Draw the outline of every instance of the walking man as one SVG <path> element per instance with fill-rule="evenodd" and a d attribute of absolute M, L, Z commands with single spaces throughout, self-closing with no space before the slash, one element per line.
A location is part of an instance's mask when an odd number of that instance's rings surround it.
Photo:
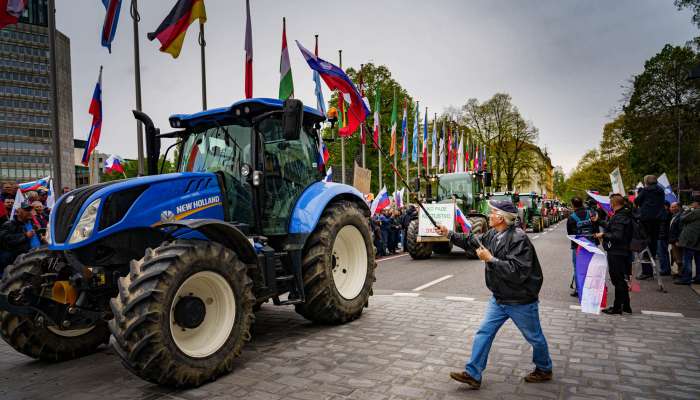
<path fill-rule="evenodd" d="M 486 367 L 489 352 L 493 341 L 500 327 L 509 319 L 513 321 L 525 338 L 533 346 L 533 359 L 536 369 L 524 378 L 526 382 L 544 382 L 552 379 L 552 364 L 547 343 L 540 324 L 538 306 L 538 296 L 543 280 L 541 268 L 534 247 L 523 230 L 514 226 L 518 211 L 511 201 L 490 201 L 489 231 L 480 235 L 456 233 L 443 226 L 438 227 L 438 233 L 448 236 L 452 243 L 461 248 L 474 247 L 479 258 L 485 262 L 485 275 L 486 285 L 493 294 L 488 304 L 485 316 L 474 338 L 471 357 L 463 370 L 449 374 L 452 379 L 468 384 L 472 389 L 480 389 L 483 371 Z"/>

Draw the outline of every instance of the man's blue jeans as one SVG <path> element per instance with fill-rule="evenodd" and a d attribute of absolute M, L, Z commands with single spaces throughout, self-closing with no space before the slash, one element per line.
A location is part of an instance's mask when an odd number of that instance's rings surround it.
<path fill-rule="evenodd" d="M 519 305 L 499 305 L 493 297 L 489 301 L 484 319 L 474 338 L 471 357 L 465 368 L 467 373 L 476 380 L 481 381 L 483 371 L 486 367 L 489 353 L 492 343 L 498 331 L 505 322 L 510 318 L 526 339 L 533 347 L 533 361 L 537 369 L 547 372 L 552 370 L 552 362 L 548 350 L 548 346 L 540 325 L 537 301 L 529 304 Z"/>

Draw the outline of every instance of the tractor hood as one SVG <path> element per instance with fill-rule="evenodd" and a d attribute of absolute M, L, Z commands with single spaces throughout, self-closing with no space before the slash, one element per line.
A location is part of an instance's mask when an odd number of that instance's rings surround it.
<path fill-rule="evenodd" d="M 51 211 L 49 248 L 53 250 L 69 250 L 88 245 L 115 233 L 131 229 L 144 228 L 156 228 L 160 223 L 190 218 L 210 218 L 223 219 L 224 215 L 222 194 L 215 173 L 173 173 L 122 180 L 93 185 L 77 189 L 61 197 Z"/>

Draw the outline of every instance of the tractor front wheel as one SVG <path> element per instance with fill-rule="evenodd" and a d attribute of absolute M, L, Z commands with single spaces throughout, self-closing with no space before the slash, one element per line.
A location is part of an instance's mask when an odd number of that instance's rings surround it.
<path fill-rule="evenodd" d="M 367 216 L 357 204 L 347 201 L 339 201 L 330 204 L 323 212 L 314 231 L 307 241 L 303 254 L 302 267 L 305 296 L 305 302 L 295 306 L 297 313 L 312 321 L 327 324 L 338 324 L 352 321 L 360 316 L 372 293 L 376 264 L 374 256 L 374 249 Z"/>
<path fill-rule="evenodd" d="M 108 343 L 109 333 L 106 322 L 100 320 L 92 326 L 80 329 L 64 330 L 54 326 L 46 326 L 38 323 L 38 318 L 22 315 L 15 315 L 5 311 L 0 311 L 0 336 L 16 350 L 30 357 L 46 361 L 57 362 L 71 360 L 94 353 L 100 345 Z M 17 292 L 23 287 L 32 286 L 32 277 L 39 276 L 46 272 L 45 267 L 58 255 L 44 248 L 31 251 L 18 257 L 13 264 L 7 267 L 0 285 L 0 293 L 4 295 L 10 295 Z M 50 298 L 50 287 L 47 293 L 36 293 Z"/>
<path fill-rule="evenodd" d="M 427 259 L 431 257 L 433 250 L 433 245 L 430 243 L 418 242 L 418 219 L 411 221 L 407 231 L 406 247 L 409 254 L 413 259 L 418 260 Z"/>
<path fill-rule="evenodd" d="M 131 263 L 130 273 L 119 280 L 119 296 L 111 301 L 114 317 L 109 326 L 114 338 L 114 347 L 126 368 L 143 379 L 157 384 L 178 387 L 195 387 L 232 371 L 234 359 L 240 355 L 242 347 L 250 338 L 249 330 L 254 317 L 252 309 L 255 301 L 252 291 L 253 284 L 246 272 L 246 266 L 232 250 L 213 242 L 177 240 L 154 249 L 148 249 L 144 258 Z"/>

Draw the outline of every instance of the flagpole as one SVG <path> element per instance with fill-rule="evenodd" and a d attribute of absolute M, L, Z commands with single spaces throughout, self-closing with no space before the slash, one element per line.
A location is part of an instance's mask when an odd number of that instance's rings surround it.
<path fill-rule="evenodd" d="M 204 31 L 204 23 L 200 20 L 200 24 L 199 22 L 200 30 L 198 40 L 200 46 L 201 54 L 201 69 L 202 91 L 202 106 L 203 110 L 207 110 L 207 101 L 206 78 L 206 70 L 205 51 L 206 43 Z"/>
<path fill-rule="evenodd" d="M 50 76 L 51 103 L 52 119 L 52 141 L 54 151 L 53 160 L 53 178 L 56 182 L 59 188 L 63 187 L 62 179 L 60 133 L 59 127 L 58 104 L 58 88 L 57 75 L 56 52 L 55 0 L 48 0 L 48 7 L 49 38 Z M 71 186 L 75 183 L 68 183 L 66 184 Z"/>
<path fill-rule="evenodd" d="M 344 185 L 346 182 L 345 156 L 345 138 L 341 136 L 341 171 L 342 177 L 341 181 Z M 342 71 L 342 49 L 338 50 L 339 54 L 339 67 Z M 338 96 L 340 96 L 340 101 L 344 104 L 344 100 L 342 92 L 338 92 Z M 342 117 L 344 118 L 344 114 Z M 338 110 L 341 111 L 343 110 Z"/>
<path fill-rule="evenodd" d="M 134 54 L 135 78 L 135 91 L 136 111 L 142 111 L 141 87 L 140 64 L 139 37 L 139 33 L 138 24 L 140 20 L 140 15 L 138 11 L 138 7 L 137 0 L 132 0 L 131 5 L 130 12 L 133 22 Z M 138 176 L 142 176 L 144 172 L 143 127 L 141 122 L 137 120 L 137 149 L 138 153 L 137 162 L 138 167 L 137 172 Z"/>

